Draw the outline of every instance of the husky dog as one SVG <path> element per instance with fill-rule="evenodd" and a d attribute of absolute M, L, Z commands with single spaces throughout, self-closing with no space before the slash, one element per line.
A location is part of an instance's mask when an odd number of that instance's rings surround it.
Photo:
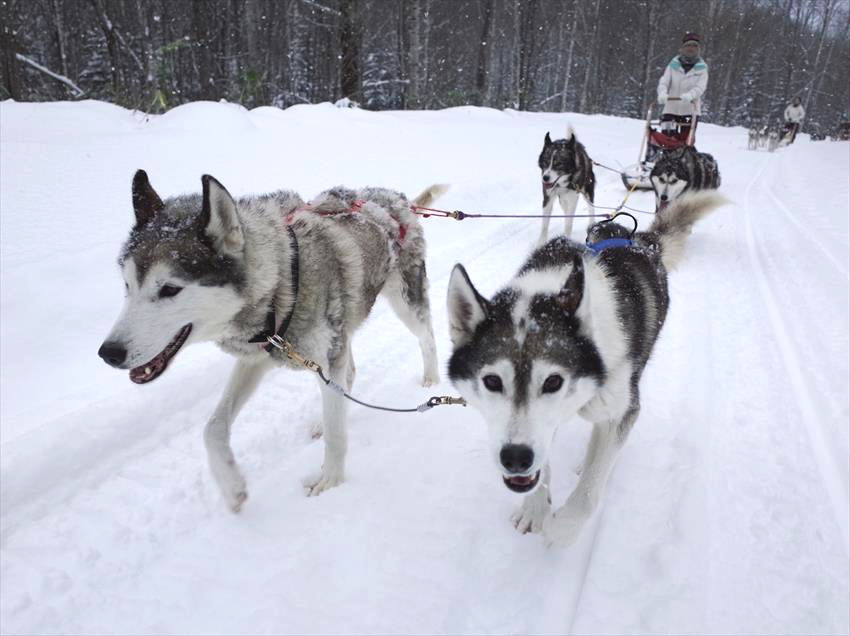
<path fill-rule="evenodd" d="M 760 129 L 753 127 L 748 130 L 748 150 L 756 150 L 760 145 Z"/>
<path fill-rule="evenodd" d="M 774 127 L 768 132 L 767 139 L 767 147 L 769 152 L 773 152 L 779 147 L 780 143 L 781 134 L 778 128 Z"/>
<path fill-rule="evenodd" d="M 489 301 L 478 294 L 462 264 L 455 265 L 449 284 L 448 307 L 453 352 L 449 364 L 449 378 L 462 396 L 484 416 L 489 430 L 490 449 L 507 489 L 527 495 L 512 520 L 519 532 L 542 532 L 548 544 L 570 545 L 598 506 L 608 474 L 639 412 L 639 381 L 665 318 L 668 306 L 667 271 L 676 265 L 693 224 L 725 201 L 713 191 L 687 194 L 658 212 L 649 231 L 637 233 L 629 246 L 608 247 L 598 253 L 565 237 L 556 238 L 534 251 L 513 280 Z M 550 446 L 557 426 L 578 413 L 594 425 L 578 484 L 563 506 L 550 514 Z M 588 242 L 629 237 L 628 229 L 607 221 L 591 227 Z"/>
<path fill-rule="evenodd" d="M 650 180 L 656 196 L 656 210 L 661 209 L 687 191 L 709 189 L 717 189 L 720 185 L 720 176 L 716 160 L 710 154 L 698 152 L 694 146 L 685 146 L 675 150 L 664 152 L 659 160 L 655 164 L 650 174 Z"/>
<path fill-rule="evenodd" d="M 543 221 L 538 246 L 547 241 L 550 218 L 555 199 L 557 198 L 565 215 L 565 235 L 569 236 L 572 231 L 573 219 L 577 206 L 579 193 L 592 205 L 594 199 L 595 179 L 592 163 L 583 145 L 577 141 L 573 128 L 568 126 L 566 138 L 552 141 L 547 131 L 544 140 L 544 145 L 538 160 L 538 164 L 542 173 L 543 205 Z"/>
<path fill-rule="evenodd" d="M 350 343 L 354 331 L 366 320 L 378 294 L 383 293 L 400 319 L 418 339 L 423 358 L 425 386 L 439 381 L 429 305 L 423 232 L 404 195 L 387 189 L 371 188 L 355 191 L 339 187 L 322 193 L 308 206 L 292 191 L 234 199 L 217 180 L 206 174 L 202 179 L 202 194 L 160 199 L 141 169 L 132 182 L 132 198 L 136 221 L 119 259 L 127 293 L 122 313 L 98 353 L 109 365 L 129 371 L 131 381 L 144 384 L 158 378 L 181 348 L 193 342 L 213 341 L 238 359 L 227 386 L 204 432 L 210 467 L 229 507 L 237 513 L 247 498 L 246 482 L 236 463 L 230 445 L 231 424 L 266 372 L 278 366 L 302 369 L 266 341 L 275 334 L 286 338 L 298 353 L 319 363 L 332 381 L 350 391 L 355 373 Z M 324 462 L 320 473 L 304 483 L 309 495 L 315 495 L 343 481 L 346 444 L 343 397 L 320 381 L 323 407 Z M 446 187 L 432 185 L 414 202 L 428 206 Z"/>

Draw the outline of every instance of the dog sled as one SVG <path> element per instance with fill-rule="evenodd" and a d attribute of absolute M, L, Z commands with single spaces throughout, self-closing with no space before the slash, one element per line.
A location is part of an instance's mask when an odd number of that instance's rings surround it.
<path fill-rule="evenodd" d="M 630 190 L 634 188 L 648 190 L 652 189 L 650 175 L 656 161 L 662 152 L 674 150 L 687 146 L 693 145 L 694 133 L 698 118 L 695 108 L 690 122 L 665 121 L 651 118 L 656 105 L 653 103 L 648 107 L 645 131 L 642 139 L 637 163 L 626 167 L 620 174 L 625 187 Z M 677 100 L 680 98 L 670 97 L 669 100 Z"/>

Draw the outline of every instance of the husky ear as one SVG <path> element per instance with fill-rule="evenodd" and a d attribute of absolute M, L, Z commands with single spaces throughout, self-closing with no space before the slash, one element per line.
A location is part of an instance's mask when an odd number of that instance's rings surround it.
<path fill-rule="evenodd" d="M 544 147 L 547 147 L 552 144 L 552 140 L 548 131 L 547 132 L 544 139 Z"/>
<path fill-rule="evenodd" d="M 156 214 L 162 210 L 164 206 L 160 198 L 152 187 L 144 170 L 139 169 L 135 174 L 132 183 L 132 202 L 135 214 L 137 227 L 141 227 L 151 220 Z"/>
<path fill-rule="evenodd" d="M 244 236 L 234 200 L 224 187 L 213 177 L 209 175 L 203 175 L 202 180 L 203 193 L 202 214 L 202 224 L 205 234 L 212 242 L 216 250 L 231 256 L 241 255 L 244 244 Z"/>
<path fill-rule="evenodd" d="M 568 314 L 574 315 L 578 309 L 582 301 L 585 283 L 585 278 L 584 265 L 581 256 L 577 254 L 574 258 L 572 270 L 567 279 L 557 298 L 558 302 Z"/>
<path fill-rule="evenodd" d="M 471 338 L 476 328 L 488 315 L 488 302 L 479 294 L 470 281 L 465 269 L 461 264 L 456 264 L 450 278 L 447 297 L 447 306 L 449 315 L 450 337 L 455 348 L 461 346 Z"/>
<path fill-rule="evenodd" d="M 572 146 L 576 143 L 576 138 L 573 127 L 569 123 L 567 126 L 566 134 L 565 138 L 567 142 L 567 145 Z"/>

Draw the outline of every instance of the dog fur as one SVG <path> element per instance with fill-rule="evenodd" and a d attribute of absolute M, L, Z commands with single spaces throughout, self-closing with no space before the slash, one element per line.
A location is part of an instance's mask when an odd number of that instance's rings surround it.
<path fill-rule="evenodd" d="M 229 507 L 238 512 L 247 497 L 246 483 L 230 448 L 231 425 L 265 374 L 276 366 L 301 369 L 275 348 L 269 353 L 250 340 L 265 329 L 271 306 L 279 323 L 291 312 L 291 320 L 285 335 L 298 353 L 319 363 L 332 381 L 350 391 L 356 373 L 350 345 L 352 335 L 367 318 L 378 294 L 383 294 L 399 318 L 418 339 L 424 364 L 423 385 L 438 382 L 437 358 L 431 323 L 423 232 L 404 194 L 381 188 L 354 190 L 339 187 L 326 191 L 307 205 L 291 190 L 234 199 L 216 179 L 207 175 L 202 178 L 202 194 L 160 199 L 141 169 L 133 179 L 132 194 L 136 222 L 118 260 L 127 287 L 124 308 L 98 354 L 110 365 L 130 371 L 131 381 L 144 384 L 160 376 L 183 345 L 210 340 L 238 359 L 225 390 L 204 432 L 210 467 Z M 346 448 L 345 399 L 319 380 L 323 407 L 324 461 L 321 471 L 304 483 L 308 494 L 315 495 L 343 481 Z M 429 205 L 446 187 L 433 185 L 414 200 L 417 205 Z M 293 259 L 297 259 L 298 292 L 293 277 Z"/>
<path fill-rule="evenodd" d="M 592 162 L 583 145 L 577 140 L 572 127 L 568 127 L 565 139 L 552 141 L 548 132 L 545 135 L 543 148 L 538 159 L 538 164 L 542 174 L 543 203 L 542 207 L 544 215 L 538 245 L 545 243 L 548 237 L 548 228 L 553 207 L 556 197 L 565 215 L 565 235 L 570 236 L 580 193 L 592 205 L 594 200 L 595 180 Z"/>
<path fill-rule="evenodd" d="M 713 191 L 685 194 L 658 213 L 649 231 L 636 233 L 632 246 L 609 248 L 596 254 L 566 237 L 557 237 L 532 253 L 513 280 L 489 300 L 478 294 L 462 264 L 456 265 L 449 284 L 448 305 L 453 352 L 449 364 L 449 378 L 467 402 L 481 413 L 489 428 L 490 450 L 507 488 L 527 494 L 512 521 L 519 532 L 542 532 L 547 544 L 570 545 L 599 504 L 609 472 L 638 415 L 640 378 L 666 317 L 668 304 L 667 271 L 677 265 L 692 225 L 725 200 Z M 552 512 L 549 490 L 551 442 L 557 427 L 577 414 L 593 423 L 593 431 L 577 486 L 564 505 Z M 592 225 L 588 241 L 628 237 L 630 231 L 614 222 Z"/>
<path fill-rule="evenodd" d="M 711 154 L 698 152 L 694 146 L 685 146 L 678 149 L 664 152 L 654 166 L 650 174 L 650 178 L 656 198 L 656 210 L 661 209 L 684 193 L 690 191 L 719 188 L 721 182 L 718 165 Z"/>

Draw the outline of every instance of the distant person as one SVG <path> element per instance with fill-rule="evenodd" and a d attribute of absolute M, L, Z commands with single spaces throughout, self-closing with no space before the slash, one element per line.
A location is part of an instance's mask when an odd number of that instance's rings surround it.
<path fill-rule="evenodd" d="M 664 106 L 661 121 L 677 122 L 680 126 L 680 133 L 677 137 L 686 142 L 692 126 L 695 132 L 696 125 L 692 116 L 700 114 L 701 98 L 706 89 L 708 80 L 708 66 L 700 56 L 701 35 L 688 31 L 683 38 L 679 53 L 667 66 L 658 84 L 657 95 L 657 102 Z"/>
<path fill-rule="evenodd" d="M 799 96 L 795 96 L 787 106 L 784 112 L 785 126 L 785 132 L 784 136 L 788 139 L 787 144 L 793 143 L 799 130 L 801 123 L 805 116 L 805 109 L 801 104 L 801 100 Z"/>

